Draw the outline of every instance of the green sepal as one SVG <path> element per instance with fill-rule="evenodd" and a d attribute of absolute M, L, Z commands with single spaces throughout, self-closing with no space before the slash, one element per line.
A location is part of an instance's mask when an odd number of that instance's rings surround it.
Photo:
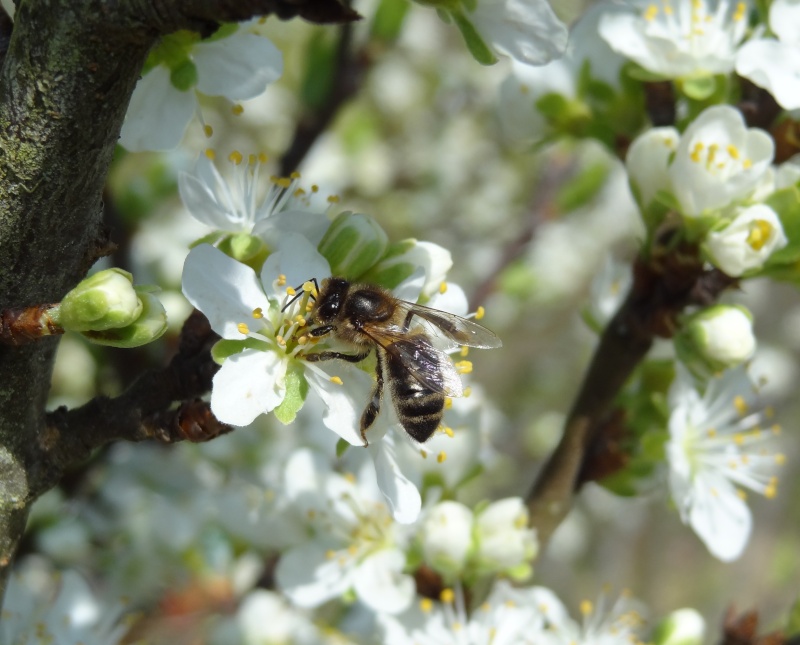
<path fill-rule="evenodd" d="M 170 69 L 170 80 L 172 85 L 180 91 L 184 92 L 193 88 L 198 83 L 198 74 L 196 65 L 188 58 Z"/>
<path fill-rule="evenodd" d="M 533 574 L 533 565 L 523 562 L 502 572 L 508 577 L 516 582 L 523 582 L 529 579 Z"/>
<path fill-rule="evenodd" d="M 396 41 L 399 36 L 403 26 L 405 17 L 411 5 L 405 0 L 381 0 L 375 13 L 371 27 L 371 33 L 373 40 L 388 42 Z"/>
<path fill-rule="evenodd" d="M 167 318 L 165 309 L 159 300 L 150 293 L 138 293 L 142 305 L 141 314 L 134 322 L 124 327 L 99 331 L 85 331 L 81 334 L 95 344 L 103 345 L 121 348 L 133 348 L 148 344 L 160 338 L 165 332 L 167 328 Z"/>
<path fill-rule="evenodd" d="M 256 349 L 262 351 L 269 351 L 269 345 L 264 341 L 253 338 L 247 338 L 240 340 L 222 339 L 213 345 L 211 349 L 211 355 L 214 362 L 221 365 L 228 357 L 242 352 L 247 349 Z"/>
<path fill-rule="evenodd" d="M 268 254 L 268 248 L 261 238 L 247 233 L 237 233 L 225 236 L 218 244 L 218 248 L 227 255 L 232 258 L 257 270 L 261 267 Z"/>
<path fill-rule="evenodd" d="M 680 90 L 690 99 L 697 101 L 705 101 L 717 90 L 717 84 L 713 76 L 702 76 L 683 80 L 679 84 Z"/>
<path fill-rule="evenodd" d="M 351 446 L 351 444 L 343 439 L 340 438 L 337 442 L 335 448 L 335 453 L 337 458 L 343 457 L 344 455 Z"/>
<path fill-rule="evenodd" d="M 464 14 L 458 11 L 451 11 L 450 14 L 463 37 L 468 50 L 476 61 L 485 66 L 496 64 L 498 60 L 494 54 L 482 38 L 472 23 Z"/>
<path fill-rule="evenodd" d="M 219 27 L 210 37 L 204 39 L 203 42 L 215 42 L 226 38 L 237 32 L 239 28 L 239 24 L 234 22 L 221 23 Z"/>
<path fill-rule="evenodd" d="M 296 361 L 292 361 L 288 367 L 285 376 L 285 395 L 283 400 L 273 411 L 276 418 L 284 424 L 288 424 L 294 421 L 298 411 L 302 408 L 309 389 L 309 385 L 304 375 L 304 367 Z"/>
<path fill-rule="evenodd" d="M 775 192 L 766 199 L 764 203 L 775 211 L 779 218 L 785 235 L 787 239 L 787 245 L 771 254 L 767 261 L 761 274 L 768 273 L 771 267 L 797 263 L 800 259 L 800 187 L 794 185 Z"/>
<path fill-rule="evenodd" d="M 374 219 L 363 214 L 346 211 L 338 215 L 331 224 L 318 246 L 318 251 L 329 263 L 332 275 L 340 276 L 352 280 L 357 279 L 369 270 L 385 254 L 388 247 L 388 236 Z"/>
<path fill-rule="evenodd" d="M 640 82 L 661 82 L 669 79 L 663 76 L 645 69 L 637 64 L 633 63 L 624 65 L 623 70 L 625 75 Z"/>
<path fill-rule="evenodd" d="M 214 246 L 223 238 L 228 234 L 223 231 L 214 231 L 189 244 L 189 249 L 192 249 L 202 244 L 208 244 Z"/>

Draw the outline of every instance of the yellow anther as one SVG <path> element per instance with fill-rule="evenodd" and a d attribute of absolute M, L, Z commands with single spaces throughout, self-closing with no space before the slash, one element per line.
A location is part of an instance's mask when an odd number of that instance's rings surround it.
<path fill-rule="evenodd" d="M 238 324 L 237 325 L 237 329 L 241 334 L 245 335 L 249 334 L 249 328 L 247 324 L 243 322 Z"/>
<path fill-rule="evenodd" d="M 291 185 L 291 179 L 284 177 L 274 178 L 274 183 L 279 187 L 284 189 L 288 189 Z"/>
<path fill-rule="evenodd" d="M 466 357 L 468 355 L 469 351 L 469 347 L 465 346 L 462 346 L 460 350 L 460 354 L 462 357 Z"/>
<path fill-rule="evenodd" d="M 771 406 L 766 406 L 763 411 L 763 414 L 766 419 L 770 419 L 774 418 L 775 414 L 775 409 Z"/>
<path fill-rule="evenodd" d="M 444 281 L 440 283 L 439 290 L 440 294 L 442 294 L 446 293 L 447 289 L 447 285 Z"/>
<path fill-rule="evenodd" d="M 311 312 L 313 308 L 314 304 L 313 302 L 308 302 L 307 304 L 306 302 L 305 308 L 306 312 Z"/>
<path fill-rule="evenodd" d="M 782 430 L 780 425 L 778 424 L 773 424 L 770 429 L 773 435 L 780 435 Z"/>
<path fill-rule="evenodd" d="M 241 164 L 243 160 L 243 156 L 240 151 L 234 150 L 228 155 L 228 160 L 235 165 Z"/>
<path fill-rule="evenodd" d="M 325 552 L 325 557 L 329 560 L 333 560 L 336 556 L 336 551 L 330 549 Z"/>
<path fill-rule="evenodd" d="M 708 149 L 707 162 L 710 166 L 713 163 L 717 152 L 719 148 L 718 144 L 711 144 Z"/>
<path fill-rule="evenodd" d="M 732 438 L 734 442 L 737 446 L 741 446 L 744 444 L 745 440 L 745 435 L 742 433 L 735 433 L 732 437 Z"/>
<path fill-rule="evenodd" d="M 337 195 L 331 195 L 327 197 L 327 201 L 332 204 L 337 203 L 339 203 L 340 199 L 341 198 Z"/>
<path fill-rule="evenodd" d="M 355 556 L 358 552 L 358 547 L 354 544 L 350 544 L 352 545 L 348 546 L 347 551 L 351 556 Z"/>
<path fill-rule="evenodd" d="M 428 455 L 428 453 L 426 450 L 422 449 L 420 449 L 420 454 L 423 459 L 427 459 Z"/>
<path fill-rule="evenodd" d="M 741 416 L 745 415 L 748 412 L 749 408 L 745 399 L 741 395 L 737 395 L 732 402 L 737 413 Z"/>
<path fill-rule="evenodd" d="M 777 488 L 775 484 L 770 484 L 765 488 L 764 495 L 767 499 L 774 499 L 777 495 Z"/>
<path fill-rule="evenodd" d="M 461 630 L 463 627 L 461 622 L 457 621 L 453 621 L 452 625 L 451 623 L 451 628 L 453 632 L 457 632 Z"/>
<path fill-rule="evenodd" d="M 423 613 L 430 613 L 433 608 L 433 601 L 429 598 L 422 598 L 419 603 L 420 609 Z"/>
<path fill-rule="evenodd" d="M 278 343 L 282 347 L 286 345 L 286 343 L 285 338 L 281 335 L 276 335 L 275 339 Z"/>
<path fill-rule="evenodd" d="M 351 472 L 348 471 L 343 474 L 344 479 L 353 484 L 357 482 L 355 475 Z"/>
<path fill-rule="evenodd" d="M 770 238 L 773 231 L 773 227 L 768 221 L 759 219 L 750 223 L 750 228 L 748 236 L 746 240 L 753 250 L 758 251 L 767 243 Z"/>
<path fill-rule="evenodd" d="M 479 306 L 476 311 L 475 314 L 475 318 L 476 320 L 480 320 L 484 317 L 485 313 L 485 309 L 483 306 Z"/>
<path fill-rule="evenodd" d="M 465 387 L 463 391 L 463 396 L 464 398 L 468 398 L 471 394 L 472 392 L 472 388 L 468 386 L 469 387 Z"/>
<path fill-rule="evenodd" d="M 257 157 L 258 161 L 262 164 L 263 164 L 267 163 L 269 159 L 268 155 L 262 152 L 257 155 Z"/>
<path fill-rule="evenodd" d="M 443 432 L 448 436 L 452 438 L 453 436 L 454 438 L 454 432 L 452 428 L 447 426 L 443 428 Z"/>
<path fill-rule="evenodd" d="M 440 600 L 444 603 L 451 603 L 454 601 L 455 595 L 452 589 L 448 588 L 444 588 L 440 593 Z"/>
<path fill-rule="evenodd" d="M 297 338 L 297 343 L 302 346 L 308 343 L 308 336 L 304 335 L 302 335 Z"/>
<path fill-rule="evenodd" d="M 487 612 L 491 610 L 491 604 L 488 602 L 483 602 L 480 606 L 480 610 L 484 612 Z"/>
<path fill-rule="evenodd" d="M 747 492 L 741 489 L 736 489 L 736 494 L 738 498 L 744 501 L 748 500 L 747 499 Z"/>
<path fill-rule="evenodd" d="M 287 287 L 286 290 L 287 295 L 292 296 L 296 295 L 296 290 L 292 287 Z"/>
<path fill-rule="evenodd" d="M 343 383 L 342 379 L 338 376 L 332 376 L 331 378 L 330 376 L 330 381 L 338 385 L 343 385 Z"/>
<path fill-rule="evenodd" d="M 310 189 L 312 193 L 317 193 L 319 190 L 319 186 L 313 183 Z"/>
<path fill-rule="evenodd" d="M 207 148 L 204 152 L 205 156 L 210 160 L 214 160 L 216 156 L 216 154 L 215 150 L 211 148 Z"/>
<path fill-rule="evenodd" d="M 313 520 L 316 518 L 316 514 L 317 514 L 315 509 L 309 509 L 306 513 L 308 519 Z"/>
<path fill-rule="evenodd" d="M 306 325 L 306 318 L 299 314 L 295 316 L 294 321 L 301 327 Z"/>
<path fill-rule="evenodd" d="M 701 154 L 704 149 L 704 145 L 701 141 L 695 144 L 695 145 L 690 155 L 691 160 L 698 163 L 701 159 Z"/>
<path fill-rule="evenodd" d="M 452 408 L 452 398 L 446 396 L 444 404 L 444 410 L 448 410 Z"/>
<path fill-rule="evenodd" d="M 248 156 L 248 164 L 251 165 L 255 165 L 257 160 L 255 154 L 251 152 Z"/>
<path fill-rule="evenodd" d="M 745 18 L 746 12 L 747 7 L 745 1 L 737 3 L 735 11 L 732 17 L 733 21 L 740 21 Z"/>
<path fill-rule="evenodd" d="M 236 116 L 237 116 L 241 115 L 244 111 L 244 107 L 242 105 L 237 103 L 238 104 L 233 105 L 231 109 L 232 114 Z"/>
<path fill-rule="evenodd" d="M 455 363 L 456 370 L 461 374 L 468 374 L 472 372 L 473 366 L 472 362 L 467 360 L 463 360 Z"/>
<path fill-rule="evenodd" d="M 657 5 L 651 4 L 646 9 L 643 15 L 644 20 L 651 22 L 656 19 L 659 12 L 659 9 Z"/>
<path fill-rule="evenodd" d="M 581 614 L 587 616 L 591 614 L 593 610 L 593 603 L 588 600 L 582 600 L 579 607 Z"/>
<path fill-rule="evenodd" d="M 716 498 L 719 497 L 719 493 L 717 489 L 713 487 L 711 487 L 710 490 L 711 495 Z"/>
<path fill-rule="evenodd" d="M 710 438 L 715 438 L 717 435 L 717 430 L 713 428 L 709 428 L 706 432 L 707 436 Z"/>
<path fill-rule="evenodd" d="M 733 159 L 739 159 L 740 153 L 736 146 L 732 144 L 728 144 L 726 148 L 728 155 Z"/>
<path fill-rule="evenodd" d="M 286 274 L 279 274 L 277 280 L 278 285 L 283 287 L 286 283 L 287 279 L 285 275 Z"/>
<path fill-rule="evenodd" d="M 301 178 L 301 176 L 300 172 L 296 171 L 293 171 L 290 175 L 290 179 L 297 179 Z"/>
<path fill-rule="evenodd" d="M 743 168 L 746 169 L 750 169 L 752 166 L 752 160 L 750 159 L 745 159 L 742 164 Z"/>
<path fill-rule="evenodd" d="M 446 460 L 447 456 L 446 452 L 444 451 L 440 451 L 437 456 L 437 461 L 438 463 L 442 463 Z"/>
<path fill-rule="evenodd" d="M 786 459 L 785 455 L 781 453 L 777 453 L 774 457 L 776 465 L 781 465 L 785 464 Z"/>
<path fill-rule="evenodd" d="M 262 308 L 258 307 L 259 308 L 255 308 L 252 312 L 252 317 L 255 319 L 262 319 L 264 316 Z"/>
<path fill-rule="evenodd" d="M 207 124 L 203 126 L 203 130 L 206 137 L 209 138 L 213 136 L 213 127 Z"/>

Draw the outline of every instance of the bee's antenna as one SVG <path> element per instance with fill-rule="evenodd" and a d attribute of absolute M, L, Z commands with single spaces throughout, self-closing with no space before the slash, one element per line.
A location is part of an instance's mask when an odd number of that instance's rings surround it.
<path fill-rule="evenodd" d="M 297 293 L 281 308 L 281 312 L 283 312 L 298 300 L 306 293 L 303 289 L 303 285 L 302 284 L 297 287 L 293 290 Z M 314 284 L 316 294 L 319 293 L 319 286 L 316 278 L 311 278 L 310 282 Z M 316 297 L 314 293 L 309 292 L 309 298 L 316 301 Z"/>

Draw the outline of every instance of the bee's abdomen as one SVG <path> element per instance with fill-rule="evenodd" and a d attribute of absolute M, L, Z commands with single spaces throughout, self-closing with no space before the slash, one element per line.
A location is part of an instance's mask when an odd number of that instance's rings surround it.
<path fill-rule="evenodd" d="M 402 362 L 389 355 L 387 359 L 393 403 L 399 420 L 408 434 L 415 440 L 421 443 L 426 441 L 436 430 L 442 419 L 445 400 L 444 394 L 432 390 L 423 385 L 404 367 Z"/>

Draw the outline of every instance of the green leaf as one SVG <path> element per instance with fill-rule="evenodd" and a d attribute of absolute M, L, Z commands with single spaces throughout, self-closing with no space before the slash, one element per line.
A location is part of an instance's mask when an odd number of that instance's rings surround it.
<path fill-rule="evenodd" d="M 704 101 L 710 97 L 717 89 L 717 85 L 713 76 L 705 76 L 684 80 L 680 84 L 680 88 L 685 95 L 689 98 L 696 101 Z"/>
<path fill-rule="evenodd" d="M 371 31 L 373 39 L 389 42 L 393 42 L 399 37 L 404 21 L 406 15 L 411 4 L 406 0 L 381 0 L 376 11 L 371 27 Z"/>
<path fill-rule="evenodd" d="M 492 65 L 496 63 L 498 59 L 484 41 L 474 26 L 463 13 L 453 10 L 450 14 L 463 37 L 468 50 L 476 61 L 483 65 Z"/>
<path fill-rule="evenodd" d="M 774 192 L 764 203 L 773 209 L 778 216 L 788 241 L 787 246 L 771 254 L 766 264 L 766 268 L 794 263 L 800 260 L 800 187 L 796 185 Z"/>
<path fill-rule="evenodd" d="M 800 600 L 796 600 L 792 606 L 786 626 L 784 630 L 787 641 L 800 633 Z"/>
<path fill-rule="evenodd" d="M 335 52 L 337 45 L 336 40 L 331 37 L 331 30 L 315 29 L 308 41 L 305 56 L 306 65 L 300 89 L 300 95 L 304 104 L 310 108 L 317 108 L 323 105 L 332 90 L 335 74 L 335 67 L 337 59 Z"/>
<path fill-rule="evenodd" d="M 309 387 L 304 375 L 304 369 L 296 360 L 290 363 L 285 376 L 285 382 L 286 392 L 283 401 L 274 410 L 275 417 L 284 424 L 290 424 L 296 417 L 297 413 L 302 407 L 308 392 Z"/>
<path fill-rule="evenodd" d="M 598 162 L 585 168 L 567 183 L 560 187 L 555 200 L 559 212 L 569 212 L 587 203 L 595 197 L 604 186 L 609 173 L 608 163 Z"/>

